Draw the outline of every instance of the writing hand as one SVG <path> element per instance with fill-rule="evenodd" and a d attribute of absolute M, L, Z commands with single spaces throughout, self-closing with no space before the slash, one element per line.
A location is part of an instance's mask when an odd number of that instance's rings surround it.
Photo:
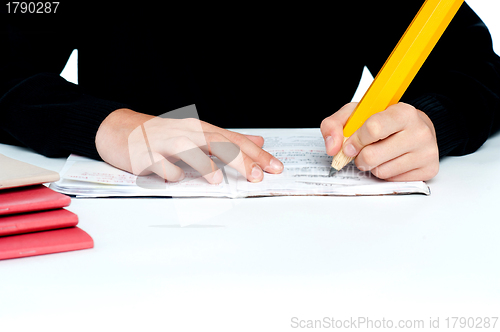
<path fill-rule="evenodd" d="M 435 131 L 432 122 L 426 114 L 410 105 L 403 103 L 399 103 L 389 107 L 385 110 L 370 117 L 343 145 L 343 151 L 346 156 L 352 157 L 356 156 L 355 163 L 358 168 L 363 171 L 370 171 L 376 177 L 390 181 L 407 181 L 428 180 L 437 175 L 439 168 L 439 155 Z M 327 155 L 336 155 L 342 147 L 343 138 L 343 128 L 347 120 L 356 107 L 357 103 L 349 103 L 321 123 L 321 129 L 325 142 Z"/>

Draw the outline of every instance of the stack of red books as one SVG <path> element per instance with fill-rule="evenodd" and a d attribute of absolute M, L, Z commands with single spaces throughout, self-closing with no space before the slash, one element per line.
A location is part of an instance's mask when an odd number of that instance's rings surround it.
<path fill-rule="evenodd" d="M 71 202 L 70 197 L 53 191 L 42 184 L 34 185 L 30 182 L 40 183 L 54 181 L 60 176 L 56 173 L 49 171 L 24 163 L 0 155 L 0 259 L 6 259 L 93 248 L 93 240 L 86 232 L 77 227 L 78 219 L 77 215 L 65 209 Z M 42 170 L 46 171 L 45 175 L 34 180 L 31 173 L 22 173 L 31 177 L 31 181 L 20 175 L 18 169 L 12 170 L 13 164 L 19 165 L 19 163 L 29 170 L 37 169 L 40 176 Z"/>

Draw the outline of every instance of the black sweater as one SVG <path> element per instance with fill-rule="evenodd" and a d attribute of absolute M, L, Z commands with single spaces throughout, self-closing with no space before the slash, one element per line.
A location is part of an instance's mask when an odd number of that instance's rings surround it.
<path fill-rule="evenodd" d="M 324 8 L 287 8 L 286 12 L 260 9 L 257 13 L 234 9 L 233 15 L 177 15 L 174 11 L 155 19 L 137 14 L 131 17 L 120 15 L 95 17 L 78 9 L 73 13 L 66 3 L 61 3 L 58 14 L 2 15 L 0 22 L 0 142 L 23 144 L 46 156 L 63 156 L 72 152 L 99 159 L 94 142 L 96 132 L 103 119 L 113 110 L 125 107 L 148 114 L 157 115 L 191 104 L 196 104 L 200 119 L 221 127 L 232 128 L 259 127 L 318 127 L 322 119 L 330 115 L 352 98 L 364 66 L 375 76 L 420 7 L 423 1 L 367 2 L 363 5 L 352 1 L 333 12 Z M 471 9 L 464 4 L 401 100 L 427 113 L 436 127 L 440 156 L 468 154 L 476 150 L 500 127 L 500 59 L 493 51 L 488 30 Z M 78 86 L 68 82 L 59 76 L 71 52 L 78 48 Z M 399 11 L 395 14 L 394 3 L 398 4 Z"/>

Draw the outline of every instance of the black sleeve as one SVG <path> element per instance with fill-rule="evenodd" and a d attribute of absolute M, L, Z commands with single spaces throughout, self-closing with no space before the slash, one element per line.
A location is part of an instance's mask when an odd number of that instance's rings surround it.
<path fill-rule="evenodd" d="M 22 144 L 44 155 L 54 157 L 75 153 L 93 158 L 100 159 L 95 147 L 95 136 L 100 124 L 109 113 L 126 105 L 107 100 L 98 99 L 83 93 L 78 86 L 63 79 L 60 75 L 72 51 L 78 45 L 78 33 L 72 29 L 71 15 L 60 13 L 52 15 L 46 14 L 35 17 L 35 14 L 27 15 L 1 14 L 0 27 L 0 43 L 2 51 L 0 53 L 0 134 L 8 134 Z"/>
<path fill-rule="evenodd" d="M 487 28 L 477 15 L 464 3 L 411 84 L 401 100 L 425 112 L 433 122 L 436 130 L 438 145 L 441 157 L 448 155 L 462 155 L 474 152 L 494 133 L 500 128 L 500 59 L 493 51 L 491 37 Z M 388 16 L 378 21 L 377 29 L 372 29 L 371 38 L 372 45 L 377 42 L 385 52 L 376 52 L 376 56 L 367 59 L 368 67 L 373 74 L 377 73 L 418 10 L 423 1 L 408 1 L 408 7 L 397 18 Z"/>

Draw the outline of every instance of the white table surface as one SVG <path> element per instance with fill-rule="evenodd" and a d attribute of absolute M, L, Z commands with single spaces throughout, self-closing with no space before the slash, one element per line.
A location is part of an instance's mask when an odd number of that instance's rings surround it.
<path fill-rule="evenodd" d="M 422 321 L 427 330 L 431 320 L 439 318 L 440 329 L 446 328 L 446 317 L 500 317 L 500 218 L 497 212 L 500 202 L 500 134 L 491 139 L 477 152 L 468 156 L 444 158 L 438 177 L 428 182 L 432 192 L 430 196 L 417 195 L 374 197 L 274 197 L 231 200 L 224 199 L 73 199 L 68 209 L 79 216 L 79 226 L 94 238 L 95 249 L 0 261 L 0 331 L 273 331 L 304 330 L 293 327 L 311 320 L 365 318 L 374 321 L 391 320 L 395 326 L 400 321 Z M 62 168 L 65 159 L 50 159 L 18 147 L 0 145 L 1 154 L 57 171 Z M 181 228 L 182 218 L 206 217 L 192 225 Z"/>

